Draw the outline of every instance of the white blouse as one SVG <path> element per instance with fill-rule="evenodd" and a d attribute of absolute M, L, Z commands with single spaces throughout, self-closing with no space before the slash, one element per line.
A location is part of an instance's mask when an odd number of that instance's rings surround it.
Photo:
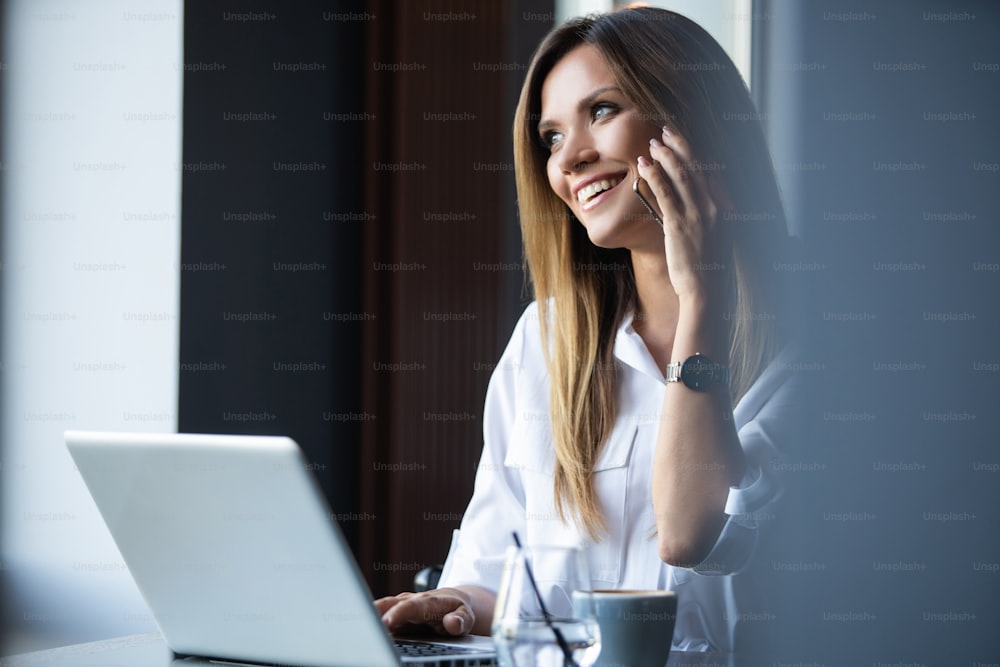
<path fill-rule="evenodd" d="M 474 585 L 497 592 L 504 553 L 515 530 L 526 543 L 582 545 L 587 552 L 595 589 L 670 589 L 678 594 L 678 609 L 673 646 L 686 651 L 732 651 L 736 621 L 761 609 L 737 574 L 748 566 L 756 548 L 758 519 L 769 517 L 768 506 L 779 496 L 778 464 L 791 429 L 782 417 L 792 394 L 792 365 L 777 358 L 734 408 L 733 416 L 747 462 L 747 473 L 739 486 L 731 488 L 724 512 L 730 516 L 707 559 L 691 570 L 663 564 L 658 555 L 651 492 L 651 472 L 658 422 L 667 381 L 627 316 L 616 335 L 614 355 L 621 369 L 619 413 L 613 430 L 600 455 L 594 480 L 608 531 L 598 543 L 571 520 L 565 523 L 557 515 L 553 492 L 555 459 L 549 419 L 549 382 L 542 350 L 536 303 L 524 311 L 491 378 L 484 408 L 484 446 L 471 500 L 453 540 L 439 586 Z"/>

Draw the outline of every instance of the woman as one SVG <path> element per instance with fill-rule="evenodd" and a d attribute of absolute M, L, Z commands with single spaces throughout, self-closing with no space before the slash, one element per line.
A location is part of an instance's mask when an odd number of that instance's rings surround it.
<path fill-rule="evenodd" d="M 761 513 L 779 494 L 774 464 L 787 437 L 779 409 L 790 393 L 788 365 L 777 358 L 786 341 L 778 259 L 788 240 L 772 167 L 752 103 L 735 67 L 715 41 L 693 22 L 664 9 L 634 8 L 575 20 L 550 32 L 533 57 L 517 108 L 514 127 L 516 177 L 525 254 L 537 299 L 522 317 L 491 380 L 484 415 L 484 449 L 473 497 L 453 541 L 438 590 L 383 598 L 375 603 L 391 631 L 422 624 L 446 634 L 489 633 L 503 553 L 515 530 L 529 542 L 583 544 L 588 552 L 595 588 L 676 589 L 680 601 L 673 643 L 683 650 L 732 650 L 739 616 L 755 602 L 738 574 L 752 561 Z M 649 207 L 632 192 L 636 182 Z"/>

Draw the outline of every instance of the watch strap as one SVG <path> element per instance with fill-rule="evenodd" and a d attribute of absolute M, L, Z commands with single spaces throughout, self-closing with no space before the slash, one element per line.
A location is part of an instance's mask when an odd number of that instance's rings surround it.
<path fill-rule="evenodd" d="M 668 383 L 675 382 L 680 382 L 680 370 L 683 362 L 677 361 L 668 363 L 666 370 L 666 380 Z"/>

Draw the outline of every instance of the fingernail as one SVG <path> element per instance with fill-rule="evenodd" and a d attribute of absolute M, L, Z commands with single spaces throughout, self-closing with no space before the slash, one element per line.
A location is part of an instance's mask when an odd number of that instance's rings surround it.
<path fill-rule="evenodd" d="M 649 166 L 649 162 L 645 157 L 640 155 L 637 159 L 638 164 L 641 166 Z"/>
<path fill-rule="evenodd" d="M 663 126 L 662 131 L 664 136 L 667 137 L 673 137 L 673 133 L 668 126 Z"/>
<path fill-rule="evenodd" d="M 651 146 L 658 147 L 662 147 L 663 145 L 659 140 L 655 138 L 651 138 L 649 142 Z"/>

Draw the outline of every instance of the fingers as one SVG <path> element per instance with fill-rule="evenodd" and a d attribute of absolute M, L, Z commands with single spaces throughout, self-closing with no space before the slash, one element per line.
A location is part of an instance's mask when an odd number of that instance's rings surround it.
<path fill-rule="evenodd" d="M 380 614 L 384 614 L 399 602 L 404 599 L 413 595 L 413 593 L 402 593 L 395 596 L 384 597 L 376 600 L 374 602 L 376 609 Z"/>
<path fill-rule="evenodd" d="M 461 598 L 445 589 L 416 594 L 405 593 L 392 597 L 375 600 L 376 609 L 382 614 L 382 621 L 390 632 L 399 632 L 410 626 L 428 626 L 439 634 L 462 635 L 468 633 L 474 625 L 474 618 L 470 609 Z"/>
<path fill-rule="evenodd" d="M 707 176 L 703 165 L 696 161 L 689 145 L 682 136 L 664 127 L 662 136 L 650 140 L 650 161 L 640 155 L 638 170 L 652 192 L 663 215 L 664 247 L 670 281 L 676 293 L 683 298 L 715 294 L 722 283 L 721 272 L 705 272 L 698 267 L 715 266 L 720 250 L 725 252 L 717 219 L 718 210 L 717 203 L 729 205 L 719 178 Z"/>
<path fill-rule="evenodd" d="M 471 630 L 473 623 L 469 613 L 466 607 L 463 606 L 454 612 L 444 615 L 442 623 L 443 627 L 446 633 L 454 636 L 458 636 L 466 634 Z"/>
<path fill-rule="evenodd" d="M 676 223 L 683 217 L 713 223 L 717 211 L 706 179 L 702 169 L 693 159 L 689 146 L 684 138 L 665 127 L 661 138 L 650 139 L 650 155 L 653 161 L 639 159 L 639 173 L 649 185 L 665 215 Z"/>

